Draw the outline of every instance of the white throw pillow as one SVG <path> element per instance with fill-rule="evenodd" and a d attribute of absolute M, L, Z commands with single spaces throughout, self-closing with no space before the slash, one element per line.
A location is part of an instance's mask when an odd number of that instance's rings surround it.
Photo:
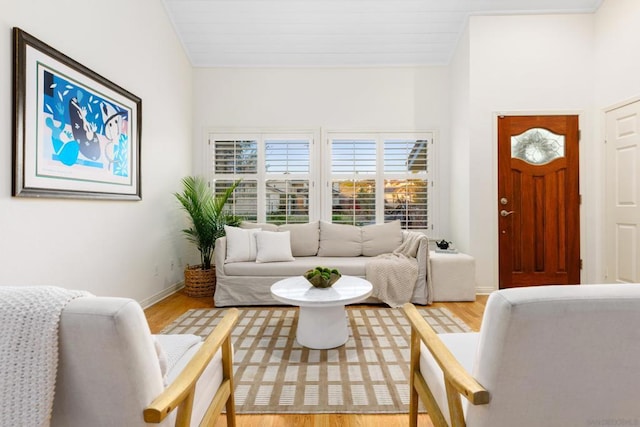
<path fill-rule="evenodd" d="M 255 235 L 261 231 L 261 228 L 249 229 L 243 229 L 236 227 L 226 226 L 224 226 L 226 237 L 226 256 L 225 263 L 255 261 L 257 252 L 256 241 Z"/>
<path fill-rule="evenodd" d="M 277 232 L 259 231 L 256 236 L 257 251 L 256 262 L 261 263 L 287 261 L 294 261 L 294 257 L 292 255 L 290 237 L 290 231 Z"/>

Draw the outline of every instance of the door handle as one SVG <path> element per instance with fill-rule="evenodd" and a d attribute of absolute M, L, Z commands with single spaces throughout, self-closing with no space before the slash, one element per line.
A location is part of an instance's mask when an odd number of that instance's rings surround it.
<path fill-rule="evenodd" d="M 502 217 L 506 217 L 514 213 L 514 211 L 510 211 L 502 210 L 501 209 L 500 214 Z"/>

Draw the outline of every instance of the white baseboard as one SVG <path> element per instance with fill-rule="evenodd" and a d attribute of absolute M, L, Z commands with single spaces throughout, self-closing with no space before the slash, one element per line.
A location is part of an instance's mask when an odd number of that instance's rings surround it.
<path fill-rule="evenodd" d="M 185 282 L 181 281 L 144 300 L 140 301 L 140 305 L 145 309 L 153 305 L 178 291 L 184 287 L 184 283 Z"/>
<path fill-rule="evenodd" d="M 476 294 L 484 295 L 489 294 L 498 289 L 496 289 L 492 287 L 476 287 Z"/>

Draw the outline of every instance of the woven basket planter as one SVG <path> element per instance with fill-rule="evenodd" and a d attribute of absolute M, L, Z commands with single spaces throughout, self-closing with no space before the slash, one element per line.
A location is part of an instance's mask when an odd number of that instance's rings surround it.
<path fill-rule="evenodd" d="M 186 266 L 184 273 L 185 280 L 184 283 L 184 290 L 186 295 L 192 297 L 211 297 L 214 295 L 216 283 L 216 275 L 215 266 L 207 270 L 202 270 L 200 265 L 196 265 L 192 266 Z"/>

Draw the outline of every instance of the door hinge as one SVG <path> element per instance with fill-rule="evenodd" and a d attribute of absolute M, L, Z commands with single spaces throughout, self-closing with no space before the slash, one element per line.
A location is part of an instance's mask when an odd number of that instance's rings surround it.
<path fill-rule="evenodd" d="M 580 264 L 580 270 L 584 269 L 583 268 L 583 261 L 581 258 L 580 261 L 579 266 Z"/>
<path fill-rule="evenodd" d="M 580 193 L 579 198 L 579 204 L 582 205 L 582 196 Z"/>
<path fill-rule="evenodd" d="M 581 130 L 578 130 L 578 141 L 581 141 Z"/>

